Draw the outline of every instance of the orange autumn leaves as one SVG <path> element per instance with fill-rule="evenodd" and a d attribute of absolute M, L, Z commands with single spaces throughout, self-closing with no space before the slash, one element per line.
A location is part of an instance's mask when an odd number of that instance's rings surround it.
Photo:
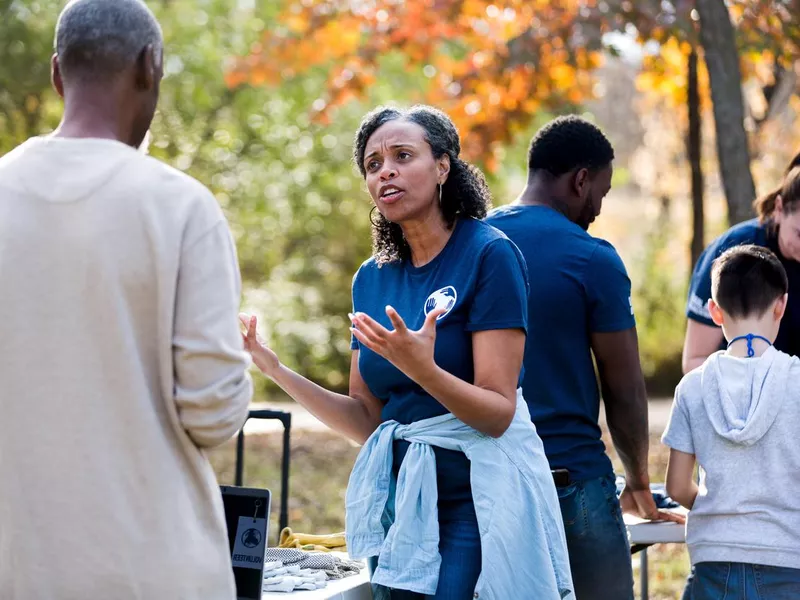
<path fill-rule="evenodd" d="M 645 103 L 649 100 L 657 100 L 665 103 L 669 107 L 680 111 L 687 105 L 688 81 L 687 60 L 692 48 L 691 43 L 674 38 L 670 38 L 660 46 L 658 55 L 648 55 L 643 58 L 643 68 L 637 80 L 637 88 L 645 94 Z M 711 100 L 708 74 L 704 64 L 701 60 L 698 69 L 701 111 L 711 107 Z"/>
<path fill-rule="evenodd" d="M 776 63 L 790 69 L 800 53 L 800 0 L 729 0 L 729 12 L 736 31 L 743 83 L 752 82 L 762 86 L 774 84 Z M 648 35 L 641 35 L 642 42 L 649 37 L 660 41 L 657 54 L 644 56 L 643 68 L 637 82 L 640 90 L 645 93 L 645 103 L 665 102 L 666 106 L 678 109 L 685 106 L 687 99 L 687 61 L 693 44 L 702 58 L 703 52 L 697 40 L 697 23 L 687 28 L 689 18 L 696 22 L 696 15 L 691 17 L 687 14 L 670 30 L 662 29 L 658 32 L 641 30 Z M 710 84 L 704 62 L 700 60 L 699 68 L 701 110 L 711 109 Z M 758 99 L 750 97 L 751 110 Z"/>
<path fill-rule="evenodd" d="M 410 70 L 421 69 L 425 76 L 423 89 L 404 90 L 401 100 L 426 102 L 447 110 L 462 133 L 465 156 L 493 170 L 498 149 L 528 124 L 539 109 L 570 110 L 592 96 L 592 73 L 602 60 L 602 35 L 609 31 L 621 31 L 632 25 L 640 41 L 656 40 L 658 54 L 644 57 L 639 89 L 676 107 L 684 105 L 686 94 L 686 58 L 691 48 L 688 41 L 696 38 L 697 23 L 689 0 L 675 0 L 665 3 L 655 0 L 389 0 L 282 0 L 285 5 L 276 25 L 225 76 L 229 87 L 245 84 L 273 86 L 318 68 L 326 71 L 326 88 L 310 109 L 315 119 L 324 123 L 330 118 L 331 111 L 352 99 L 364 97 L 370 87 L 387 77 L 381 70 L 381 58 L 400 51 Z M 800 38 L 798 19 L 800 0 L 730 0 L 730 11 L 739 39 L 745 78 L 771 71 L 765 67 L 787 55 L 796 56 Z M 702 101 L 707 107 L 710 97 L 705 69 L 701 68 Z"/>
<path fill-rule="evenodd" d="M 764 49 L 784 61 L 796 58 L 800 51 L 800 0 L 730 0 L 730 13 L 739 35 L 740 46 L 744 52 L 758 52 Z"/>
<path fill-rule="evenodd" d="M 597 10 L 593 1 L 507 0 L 299 0 L 288 3 L 276 27 L 227 74 L 227 85 L 274 85 L 318 67 L 329 69 L 325 96 L 314 103 L 313 111 L 317 119 L 326 120 L 331 109 L 361 95 L 381 77 L 380 58 L 394 51 L 402 52 L 410 66 L 422 67 L 428 84 L 417 99 L 440 107 L 449 113 L 463 134 L 465 157 L 482 160 L 491 169 L 495 149 L 528 123 L 537 109 L 576 105 L 591 95 L 591 72 L 600 62 L 599 34 L 576 20 L 581 11 Z"/>

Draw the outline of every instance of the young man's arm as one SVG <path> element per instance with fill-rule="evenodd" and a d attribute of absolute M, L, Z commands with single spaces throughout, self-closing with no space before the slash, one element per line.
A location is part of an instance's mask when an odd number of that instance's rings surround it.
<path fill-rule="evenodd" d="M 592 334 L 592 348 L 598 368 L 607 421 L 613 442 L 626 471 L 626 487 L 632 490 L 649 490 L 649 480 L 647 461 L 649 447 L 648 430 L 648 407 L 644 382 L 639 362 L 637 330 L 633 328 L 624 331 Z"/>
<path fill-rule="evenodd" d="M 691 510 L 698 493 L 698 486 L 694 479 L 693 475 L 695 463 L 695 455 L 686 453 L 675 449 L 671 449 L 667 470 L 666 481 L 666 487 L 668 495 L 687 509 Z"/>
<path fill-rule="evenodd" d="M 598 367 L 603 399 L 612 440 L 626 472 L 626 486 L 620 498 L 621 510 L 649 519 L 661 519 L 681 521 L 682 517 L 657 509 L 649 487 L 648 464 L 649 438 L 647 397 L 639 356 L 637 335 L 631 300 L 631 283 L 621 259 L 611 245 L 601 242 L 597 247 L 590 262 L 585 282 L 589 307 L 592 350 Z"/>
<path fill-rule="evenodd" d="M 650 520 L 668 520 L 682 522 L 683 516 L 657 509 L 649 485 L 648 465 L 649 437 L 647 397 L 639 359 L 637 334 L 635 327 L 624 331 L 592 334 L 592 348 L 598 366 L 607 421 L 613 442 L 626 472 L 626 485 L 620 500 L 622 510 Z"/>

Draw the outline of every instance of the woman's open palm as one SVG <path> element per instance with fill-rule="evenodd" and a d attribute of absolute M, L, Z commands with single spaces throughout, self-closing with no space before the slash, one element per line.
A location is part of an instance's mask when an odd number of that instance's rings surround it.
<path fill-rule="evenodd" d="M 388 330 L 379 323 L 364 313 L 349 315 L 353 325 L 351 331 L 358 341 L 387 360 L 412 380 L 418 383 L 435 368 L 434 353 L 436 334 L 436 321 L 439 315 L 443 314 L 444 309 L 437 309 L 430 312 L 419 330 L 410 330 L 395 309 L 387 305 L 386 313 L 394 327 L 393 331 Z"/>

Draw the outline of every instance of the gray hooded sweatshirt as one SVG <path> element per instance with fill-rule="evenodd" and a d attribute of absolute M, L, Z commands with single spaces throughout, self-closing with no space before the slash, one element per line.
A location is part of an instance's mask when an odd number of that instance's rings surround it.
<path fill-rule="evenodd" d="M 761 357 L 737 358 L 718 351 L 699 368 L 686 375 L 677 388 L 669 424 L 661 440 L 675 450 L 695 455 L 701 468 L 700 490 L 687 520 L 687 538 L 692 564 L 714 561 L 747 563 L 800 569 L 800 407 L 800 360 L 770 347 Z"/>

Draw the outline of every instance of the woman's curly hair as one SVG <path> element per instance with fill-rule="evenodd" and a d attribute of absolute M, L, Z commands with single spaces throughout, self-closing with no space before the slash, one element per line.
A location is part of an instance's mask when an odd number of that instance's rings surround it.
<path fill-rule="evenodd" d="M 429 106 L 419 105 L 406 110 L 384 107 L 378 107 L 364 117 L 354 140 L 354 159 L 362 176 L 366 177 L 364 158 L 367 142 L 374 132 L 385 123 L 395 120 L 404 120 L 415 123 L 424 129 L 426 142 L 430 145 L 434 157 L 438 159 L 447 154 L 450 160 L 450 172 L 442 188 L 441 210 L 447 226 L 452 228 L 458 217 L 484 218 L 491 207 L 491 195 L 485 179 L 480 170 L 459 158 L 461 147 L 458 131 L 449 117 L 441 111 Z M 379 265 L 410 259 L 410 249 L 400 226 L 387 220 L 379 212 L 373 217 L 374 208 L 370 215 L 372 225 L 373 255 Z"/>

